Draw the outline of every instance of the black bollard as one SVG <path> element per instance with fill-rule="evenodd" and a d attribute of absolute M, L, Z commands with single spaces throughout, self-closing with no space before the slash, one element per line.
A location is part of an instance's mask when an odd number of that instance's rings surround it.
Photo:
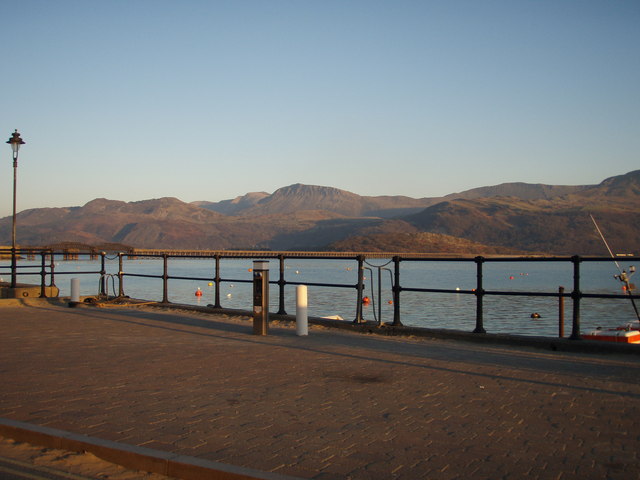
<path fill-rule="evenodd" d="M 253 264 L 253 335 L 268 335 L 269 308 L 269 261 L 255 260 Z"/>

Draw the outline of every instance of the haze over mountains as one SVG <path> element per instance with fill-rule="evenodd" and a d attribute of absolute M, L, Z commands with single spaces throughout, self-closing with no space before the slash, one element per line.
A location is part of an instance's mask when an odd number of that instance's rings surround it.
<path fill-rule="evenodd" d="M 24 246 L 42 246 L 65 242 L 79 242 L 89 244 L 120 243 L 140 248 L 315 250 L 411 252 L 464 254 L 527 253 L 606 255 L 607 251 L 596 232 L 589 215 L 593 214 L 615 253 L 640 253 L 640 169 L 624 175 L 609 178 L 597 185 L 571 186 L 513 183 L 478 188 L 437 198 L 413 198 L 402 196 L 362 196 L 336 188 L 297 184 L 284 187 L 272 193 L 256 192 L 220 202 L 205 201 L 186 203 L 174 198 L 164 198 L 131 202 L 96 199 L 81 207 L 30 209 L 18 214 L 17 242 Z M 0 244 L 10 244 L 11 216 L 0 220 Z"/>

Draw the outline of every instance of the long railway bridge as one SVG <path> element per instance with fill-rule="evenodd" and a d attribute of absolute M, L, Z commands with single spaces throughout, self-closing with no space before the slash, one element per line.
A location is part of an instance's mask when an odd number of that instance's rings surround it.
<path fill-rule="evenodd" d="M 276 251 L 272 250 L 228 249 L 217 250 L 209 249 L 160 249 L 138 248 L 118 243 L 108 243 L 93 245 L 77 242 L 62 242 L 43 246 L 20 249 L 23 253 L 32 255 L 42 251 L 50 251 L 63 254 L 66 259 L 76 259 L 81 254 L 88 254 L 95 258 L 103 254 L 122 254 L 130 256 L 162 257 L 166 255 L 173 257 L 223 257 L 228 258 L 232 257 L 241 258 L 277 258 L 281 257 L 296 258 L 354 258 L 360 256 L 368 258 L 391 258 L 395 256 L 407 258 L 441 257 L 445 258 L 454 257 L 459 258 L 463 257 L 474 258 L 473 254 L 465 255 L 445 253 L 432 253 L 422 252 L 418 253 L 398 252 L 365 252 L 361 251 L 355 252 L 333 251 Z M 485 255 L 485 257 L 499 257 L 503 255 Z"/>

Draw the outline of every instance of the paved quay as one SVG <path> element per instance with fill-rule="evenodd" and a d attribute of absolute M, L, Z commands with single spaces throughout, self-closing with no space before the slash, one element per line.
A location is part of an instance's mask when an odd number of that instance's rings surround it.
<path fill-rule="evenodd" d="M 128 308 L 68 307 L 61 303 L 35 300 L 7 302 L 0 309 L 0 414 L 2 418 L 139 447 L 288 476 L 311 479 L 521 479 L 640 479 L 640 357 L 635 355 L 575 353 L 422 338 L 380 337 L 312 326 L 308 337 L 297 337 L 292 326 L 281 323 L 272 325 L 269 337 L 254 336 L 249 318 L 147 307 Z"/>

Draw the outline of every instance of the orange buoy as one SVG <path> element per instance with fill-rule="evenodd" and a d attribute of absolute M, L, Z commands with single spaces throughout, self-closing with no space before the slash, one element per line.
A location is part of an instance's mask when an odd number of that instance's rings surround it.
<path fill-rule="evenodd" d="M 366 305 L 370 303 L 370 300 L 368 296 L 365 296 L 364 298 L 363 296 L 362 303 Z"/>
<path fill-rule="evenodd" d="M 195 296 L 202 296 L 202 292 L 200 288 L 198 287 L 195 293 Z"/>

